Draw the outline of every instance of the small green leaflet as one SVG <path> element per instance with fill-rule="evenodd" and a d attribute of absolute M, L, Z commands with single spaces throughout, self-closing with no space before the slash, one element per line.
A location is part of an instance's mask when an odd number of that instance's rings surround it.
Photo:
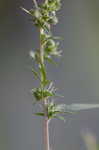
<path fill-rule="evenodd" d="M 38 74 L 38 72 L 36 72 L 32 67 L 32 71 L 35 77 L 36 78 L 40 80 L 40 78 Z"/>

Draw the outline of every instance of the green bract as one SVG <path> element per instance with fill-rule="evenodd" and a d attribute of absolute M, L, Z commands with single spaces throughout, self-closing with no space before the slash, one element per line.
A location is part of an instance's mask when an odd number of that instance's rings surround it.
<path fill-rule="evenodd" d="M 42 90 L 41 88 L 37 88 L 32 90 L 33 92 L 33 94 L 37 101 L 47 99 L 48 97 L 55 96 L 55 93 L 52 92 L 47 90 L 47 89 Z"/>

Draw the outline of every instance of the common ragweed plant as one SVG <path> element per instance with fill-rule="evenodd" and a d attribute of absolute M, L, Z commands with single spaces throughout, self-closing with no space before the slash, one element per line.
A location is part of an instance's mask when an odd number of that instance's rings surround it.
<path fill-rule="evenodd" d="M 34 76 L 39 82 L 39 86 L 32 89 L 32 94 L 35 99 L 35 103 L 40 104 L 38 105 L 42 110 L 39 112 L 35 112 L 35 115 L 40 116 L 42 116 L 44 119 L 44 150 L 50 150 L 49 139 L 49 125 L 50 121 L 54 118 L 58 118 L 64 120 L 64 114 L 72 113 L 77 111 L 82 110 L 99 107 L 99 105 L 95 104 L 73 104 L 69 105 L 63 104 L 59 104 L 54 101 L 54 97 L 62 97 L 58 94 L 57 93 L 57 89 L 58 88 L 54 87 L 54 82 L 49 79 L 48 78 L 47 74 L 46 65 L 48 63 L 55 63 L 54 58 L 55 57 L 61 57 L 62 53 L 59 46 L 60 44 L 60 42 L 58 42 L 60 38 L 53 35 L 51 28 L 52 26 L 58 24 L 57 11 L 59 11 L 61 7 L 61 0 L 46 0 L 43 2 L 38 2 L 38 4 L 36 0 L 33 0 L 33 5 L 32 9 L 28 10 L 22 7 L 20 8 L 24 11 L 31 17 L 31 20 L 32 22 L 39 32 L 39 47 L 37 47 L 37 50 L 29 52 L 33 60 L 37 67 L 38 68 L 33 67 L 32 70 L 32 72 Z"/>

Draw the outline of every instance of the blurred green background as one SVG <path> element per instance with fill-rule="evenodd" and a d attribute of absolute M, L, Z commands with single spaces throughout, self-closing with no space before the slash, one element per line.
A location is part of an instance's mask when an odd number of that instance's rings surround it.
<path fill-rule="evenodd" d="M 0 0 L 0 150 L 43 150 L 42 139 L 42 119 L 36 117 L 32 115 L 33 110 L 32 101 L 32 97 L 30 92 L 31 88 L 35 87 L 36 83 L 31 72 L 32 62 L 29 56 L 29 51 L 34 48 L 38 47 L 38 33 L 36 29 L 29 21 L 28 16 L 18 7 L 22 6 L 26 8 L 31 8 L 32 0 Z M 58 14 L 60 21 L 58 25 L 53 28 L 53 32 L 57 35 L 62 36 L 64 40 L 62 42 L 63 56 L 59 61 L 58 59 L 59 65 L 58 66 L 48 65 L 48 71 L 50 78 L 54 80 L 56 85 L 59 89 L 60 93 L 66 97 L 60 101 L 68 104 L 73 103 L 99 103 L 99 0 L 62 0 L 63 5 L 62 9 Z M 67 116 L 67 120 L 65 124 L 63 122 L 56 120 L 51 123 L 51 143 L 54 143 L 54 149 L 61 150 L 87 150 L 80 134 L 81 130 L 88 128 L 92 130 L 96 135 L 99 140 L 99 110 L 90 110 L 71 116 Z M 41 3 L 41 0 L 37 1 Z"/>

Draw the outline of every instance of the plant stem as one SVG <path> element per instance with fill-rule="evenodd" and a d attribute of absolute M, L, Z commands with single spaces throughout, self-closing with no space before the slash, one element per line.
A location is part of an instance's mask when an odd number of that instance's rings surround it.
<path fill-rule="evenodd" d="M 44 150 L 50 150 L 49 137 L 49 121 L 47 117 L 45 117 L 44 120 Z"/>
<path fill-rule="evenodd" d="M 43 34 L 43 30 L 44 29 L 40 28 L 40 59 L 42 66 L 44 63 L 44 49 L 42 44 L 41 43 L 41 34 Z M 42 76 L 42 75 L 41 74 L 41 76 Z"/>
<path fill-rule="evenodd" d="M 45 98 L 43 101 L 44 116 L 44 123 L 43 127 L 44 131 L 43 135 L 44 139 L 44 150 L 50 150 L 49 137 L 49 125 L 48 112 L 47 105 L 47 101 Z M 40 60 L 42 65 L 44 65 L 44 48 L 41 42 L 41 35 L 43 34 L 43 30 L 44 29 L 40 28 L 40 52 L 39 50 L 40 56 Z M 41 82 L 42 91 L 44 87 L 43 84 L 43 80 L 42 76 L 43 76 L 41 73 L 41 78 L 42 84 Z M 47 0 L 44 1 L 47 2 Z M 37 8 L 37 5 L 36 6 Z"/>
<path fill-rule="evenodd" d="M 44 137 L 44 150 L 50 150 L 49 137 L 49 124 L 48 113 L 47 104 L 47 100 L 45 99 L 43 99 L 43 94 L 42 96 L 43 102 L 44 116 L 44 127 L 43 125 L 44 131 L 43 135 Z M 40 62 L 43 66 L 44 64 L 44 48 L 42 44 L 41 43 L 41 37 L 40 40 L 40 52 L 39 50 L 40 56 Z M 42 81 L 41 84 L 42 91 L 44 89 L 43 82 L 43 77 L 42 76 L 43 76 L 41 72 L 41 80 Z M 43 35 L 43 30 L 41 27 L 40 32 L 40 38 L 42 33 Z"/>

